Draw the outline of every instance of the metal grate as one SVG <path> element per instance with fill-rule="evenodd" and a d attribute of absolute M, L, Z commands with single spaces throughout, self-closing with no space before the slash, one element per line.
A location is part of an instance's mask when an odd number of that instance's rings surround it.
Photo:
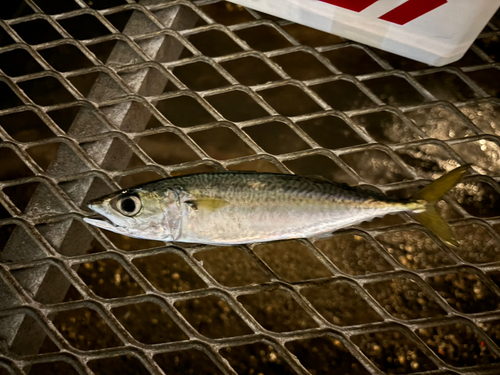
<path fill-rule="evenodd" d="M 0 374 L 94 373 L 363 374 L 373 373 L 498 374 L 500 355 L 500 115 L 499 17 L 493 18 L 462 61 L 437 69 L 221 1 L 103 0 L 70 1 L 26 0 L 2 7 L 0 25 L 0 256 Z M 404 215 L 390 216 L 334 233 L 330 238 L 233 247 L 182 246 L 135 240 L 100 231 L 83 223 L 86 201 L 105 193 L 162 177 L 204 171 L 239 169 L 322 175 L 330 179 L 406 196 L 427 182 L 463 163 L 471 163 L 473 171 L 439 206 L 463 242 L 460 249 L 452 252 L 428 231 Z"/>

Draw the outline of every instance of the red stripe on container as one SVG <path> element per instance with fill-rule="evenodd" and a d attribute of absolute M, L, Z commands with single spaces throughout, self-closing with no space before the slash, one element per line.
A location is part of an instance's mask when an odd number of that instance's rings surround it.
<path fill-rule="evenodd" d="M 447 0 L 410 0 L 405 3 L 399 6 L 385 14 L 380 17 L 380 19 L 400 25 L 403 25 L 443 5 L 447 3 Z"/>
<path fill-rule="evenodd" d="M 319 0 L 327 3 L 337 6 L 354 11 L 359 12 L 360 12 L 374 3 L 378 1 L 379 0 Z"/>

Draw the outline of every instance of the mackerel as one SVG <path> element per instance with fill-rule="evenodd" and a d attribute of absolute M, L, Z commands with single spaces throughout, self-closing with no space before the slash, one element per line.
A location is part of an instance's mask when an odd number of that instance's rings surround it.
<path fill-rule="evenodd" d="M 463 177 L 469 166 L 465 165 L 446 174 L 407 199 L 400 199 L 320 179 L 283 174 L 244 172 L 204 173 L 163 179 L 113 193 L 90 202 L 89 207 L 106 219 L 84 218 L 86 223 L 114 232 L 135 238 L 220 245 L 231 245 L 299 238 L 321 236 L 342 228 L 389 214 L 407 212 L 446 243 L 452 246 L 458 245 L 451 229 L 435 209 L 436 202 Z"/>

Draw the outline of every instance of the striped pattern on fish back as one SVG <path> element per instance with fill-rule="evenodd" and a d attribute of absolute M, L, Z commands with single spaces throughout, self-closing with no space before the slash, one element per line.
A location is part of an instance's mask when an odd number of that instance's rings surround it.
<path fill-rule="evenodd" d="M 203 173 L 176 177 L 149 183 L 137 188 L 146 188 L 160 193 L 169 188 L 179 188 L 196 197 L 206 197 L 233 200 L 245 200 L 249 201 L 265 199 L 286 199 L 325 200 L 339 202 L 362 203 L 368 200 L 375 200 L 390 203 L 405 203 L 403 200 L 386 196 L 382 194 L 340 184 L 318 179 L 293 175 L 250 172 L 246 173 L 238 172 L 225 172 L 221 173 Z"/>

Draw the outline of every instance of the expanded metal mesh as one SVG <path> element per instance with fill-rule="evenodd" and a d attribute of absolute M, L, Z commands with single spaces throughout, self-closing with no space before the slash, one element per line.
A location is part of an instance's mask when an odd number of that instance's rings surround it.
<path fill-rule="evenodd" d="M 70 373 L 321 374 L 415 373 L 436 374 L 497 374 L 500 368 L 500 143 L 500 112 L 499 17 L 492 20 L 463 59 L 446 67 L 434 68 L 221 1 L 26 0 L 0 6 L 0 249 L 0 374 Z M 390 216 L 338 232 L 327 238 L 232 247 L 188 246 L 130 239 L 93 228 L 83 223 L 87 200 L 115 190 L 163 177 L 202 171 L 251 170 L 315 175 L 404 197 L 445 172 L 465 163 L 471 163 L 470 175 L 439 204 L 440 211 L 456 231 L 462 247 L 454 251 L 406 215 Z"/>

